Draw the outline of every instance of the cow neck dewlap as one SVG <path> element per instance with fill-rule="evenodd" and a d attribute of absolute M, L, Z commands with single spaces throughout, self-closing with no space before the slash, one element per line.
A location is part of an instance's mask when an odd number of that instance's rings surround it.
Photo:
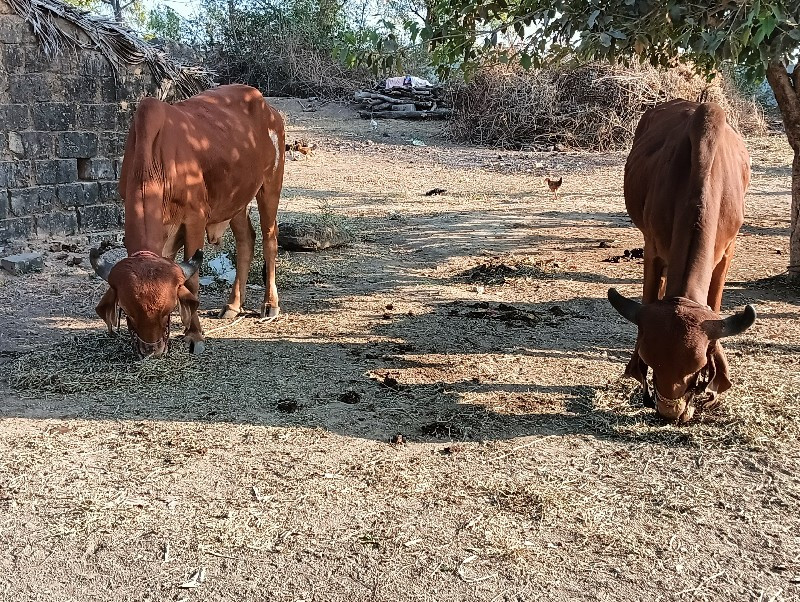
<path fill-rule="evenodd" d="M 720 207 L 720 200 L 702 190 L 700 195 L 692 195 L 682 207 L 676 207 L 675 217 L 672 234 L 670 259 L 667 271 L 665 297 L 686 297 L 703 305 L 707 304 L 707 299 L 715 264 L 715 247 Z"/>
<path fill-rule="evenodd" d="M 149 179 L 137 186 L 134 194 L 129 194 L 125 202 L 125 243 L 129 254 L 141 251 L 149 251 L 160 255 L 163 249 L 165 239 L 164 214 L 164 185 L 156 180 Z"/>

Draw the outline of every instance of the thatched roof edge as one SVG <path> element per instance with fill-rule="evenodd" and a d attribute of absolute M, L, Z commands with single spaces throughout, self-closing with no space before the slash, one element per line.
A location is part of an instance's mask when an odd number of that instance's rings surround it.
<path fill-rule="evenodd" d="M 97 51 L 106 58 L 117 74 L 127 65 L 146 64 L 153 75 L 161 80 L 169 80 L 174 83 L 176 96 L 183 99 L 214 86 L 214 74 L 201 66 L 186 66 L 176 61 L 162 51 L 150 45 L 125 25 L 104 17 L 98 16 L 66 4 L 58 0 L 5 0 L 16 14 L 23 18 L 31 25 L 45 52 L 51 58 L 61 53 L 67 48 Z M 63 26 L 69 23 L 85 34 L 88 41 L 78 39 L 73 32 Z"/>

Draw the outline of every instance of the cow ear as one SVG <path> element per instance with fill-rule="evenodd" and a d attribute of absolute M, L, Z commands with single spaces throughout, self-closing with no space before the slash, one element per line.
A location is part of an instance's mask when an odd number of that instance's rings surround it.
<path fill-rule="evenodd" d="M 97 313 L 105 322 L 108 328 L 109 333 L 113 334 L 115 325 L 119 326 L 118 318 L 117 303 L 117 295 L 114 287 L 110 287 L 103 296 L 96 308 Z"/>
<path fill-rule="evenodd" d="M 199 307 L 199 299 L 184 285 L 180 285 L 178 289 L 178 302 L 181 319 L 184 326 L 188 327 L 191 321 L 191 319 Z"/>
<path fill-rule="evenodd" d="M 726 356 L 722 347 L 718 341 L 712 341 L 709 347 L 708 358 L 709 384 L 707 389 L 715 396 L 731 388 L 732 384 L 729 378 L 729 368 Z"/>
<path fill-rule="evenodd" d="M 632 357 L 626 367 L 624 375 L 627 377 L 632 378 L 638 381 L 642 387 L 643 403 L 644 407 L 650 407 L 655 408 L 655 403 L 647 379 L 648 366 L 640 357 L 638 351 L 638 341 Z"/>
<path fill-rule="evenodd" d="M 648 367 L 639 356 L 637 352 L 633 356 L 626 366 L 625 375 L 636 380 L 643 385 L 645 384 L 647 371 Z"/>

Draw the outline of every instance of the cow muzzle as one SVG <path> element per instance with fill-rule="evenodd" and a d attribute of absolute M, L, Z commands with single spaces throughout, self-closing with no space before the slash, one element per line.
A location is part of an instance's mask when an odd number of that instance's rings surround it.
<path fill-rule="evenodd" d="M 170 333 L 168 325 L 161 338 L 154 342 L 145 341 L 139 337 L 138 333 L 133 329 L 129 327 L 132 345 L 135 351 L 141 359 L 152 357 L 160 357 L 166 354 L 169 349 L 170 343 Z"/>
<path fill-rule="evenodd" d="M 714 408 L 719 402 L 718 394 L 708 390 L 707 370 L 703 370 L 697 375 L 694 386 L 690 387 L 681 397 L 673 399 L 667 398 L 659 392 L 654 381 L 653 386 L 657 413 L 665 419 L 680 424 L 686 424 L 693 418 L 696 412 L 700 412 Z"/>
<path fill-rule="evenodd" d="M 656 411 L 661 417 L 677 424 L 686 424 L 691 420 L 695 412 L 695 394 L 691 391 L 676 399 L 670 399 L 662 395 L 654 385 L 656 404 Z"/>

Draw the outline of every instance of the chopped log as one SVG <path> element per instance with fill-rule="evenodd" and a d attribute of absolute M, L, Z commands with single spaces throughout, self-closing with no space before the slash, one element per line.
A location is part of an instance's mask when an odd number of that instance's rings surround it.
<path fill-rule="evenodd" d="M 450 103 L 443 88 L 439 86 L 422 88 L 396 87 L 389 89 L 362 90 L 354 93 L 354 102 L 361 106 L 357 108 L 362 117 L 371 116 L 376 118 L 399 119 L 407 118 L 412 119 L 437 118 L 448 117 L 451 113 Z"/>
<path fill-rule="evenodd" d="M 355 99 L 358 101 L 362 101 L 368 99 L 377 100 L 394 104 L 396 103 L 403 102 L 399 99 L 395 98 L 381 94 L 361 91 L 355 93 Z"/>
<path fill-rule="evenodd" d="M 380 119 L 420 119 L 431 118 L 433 119 L 450 117 L 452 113 L 452 109 L 438 109 L 434 111 L 379 111 L 375 112 L 366 110 L 359 111 L 359 115 L 365 119 L 371 118 Z"/>

